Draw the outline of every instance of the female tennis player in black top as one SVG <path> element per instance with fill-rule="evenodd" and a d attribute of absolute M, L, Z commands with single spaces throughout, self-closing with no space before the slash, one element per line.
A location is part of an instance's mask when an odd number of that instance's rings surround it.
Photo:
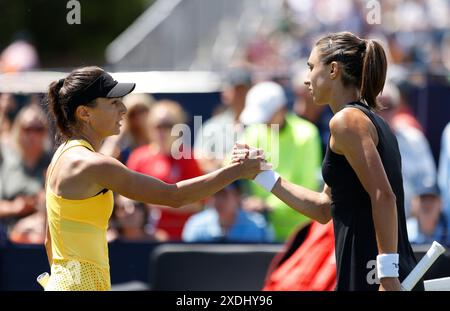
<path fill-rule="evenodd" d="M 361 39 L 348 32 L 329 34 L 316 42 L 308 61 L 310 71 L 305 81 L 316 104 L 322 105 L 329 104 L 335 116 L 330 121 L 330 137 L 322 168 L 325 185 L 321 194 L 291 183 L 272 171 L 261 174 L 255 181 L 270 191 L 287 204 L 303 214 L 322 223 L 327 223 L 331 218 L 334 224 L 337 272 L 337 290 L 401 290 L 401 282 L 417 264 L 408 240 L 404 209 L 404 197 L 401 170 L 401 161 L 397 140 L 384 120 L 373 112 L 377 108 L 376 97 L 384 88 L 387 66 L 385 53 L 382 46 L 376 41 Z M 234 148 L 233 157 L 235 161 L 242 159 L 242 145 Z M 415 289 L 423 289 L 423 283 L 419 282 Z"/>

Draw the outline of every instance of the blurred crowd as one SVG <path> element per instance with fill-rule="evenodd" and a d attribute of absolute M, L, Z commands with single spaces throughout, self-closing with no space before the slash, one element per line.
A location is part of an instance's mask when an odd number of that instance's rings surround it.
<path fill-rule="evenodd" d="M 355 0 L 284 0 L 282 7 L 277 14 L 269 14 L 270 18 L 265 19 L 263 24 L 242 49 L 241 54 L 254 69 L 259 71 L 282 72 L 289 72 L 298 61 L 309 56 L 310 48 L 320 35 L 330 32 L 349 31 L 366 38 L 375 38 L 383 42 L 383 46 L 388 50 L 391 65 L 398 66 L 401 73 L 403 69 L 423 71 L 429 71 L 439 74 L 447 74 L 450 66 L 450 3 L 446 0 L 403 0 L 381 1 Z"/>
<path fill-rule="evenodd" d="M 127 108 L 126 120 L 120 134 L 106 139 L 100 152 L 116 158 L 133 170 L 172 183 L 204 174 L 221 167 L 229 161 L 228 157 L 234 142 L 240 141 L 265 149 L 267 160 L 277 165 L 276 169 L 283 177 L 312 190 L 321 190 L 323 183 L 321 176 L 321 162 L 328 139 L 328 123 L 332 115 L 328 107 L 314 105 L 304 85 L 300 83 L 305 72 L 300 72 L 292 78 L 291 92 L 294 96 L 293 108 L 288 108 L 287 91 L 274 81 L 254 82 L 251 71 L 246 68 L 234 68 L 227 74 L 221 98 L 222 103 L 195 138 L 193 146 L 176 143 L 182 133 L 172 130 L 175 125 L 187 123 L 187 113 L 179 102 L 168 100 L 155 100 L 151 95 L 137 93 L 126 96 L 123 100 Z M 298 213 L 250 181 L 238 181 L 202 201 L 178 209 L 135 202 L 119 195 L 115 199 L 115 207 L 108 233 L 108 240 L 147 241 L 226 242 L 254 243 L 283 242 L 302 227 L 310 223 L 310 219 Z M 45 96 L 27 95 L 0 94 L 1 153 L 0 162 L 0 238 L 17 243 L 42 243 L 45 236 L 45 174 L 54 149 L 51 126 L 45 111 Z M 408 106 L 406 90 L 389 81 L 379 101 L 384 108 L 378 112 L 391 126 L 397 137 L 401 154 L 408 230 L 411 243 L 431 243 L 433 239 L 450 245 L 448 230 L 450 215 L 450 123 L 442 134 L 440 164 L 436 165 L 421 125 Z M 179 158 L 179 154 L 185 147 L 188 156 Z"/>

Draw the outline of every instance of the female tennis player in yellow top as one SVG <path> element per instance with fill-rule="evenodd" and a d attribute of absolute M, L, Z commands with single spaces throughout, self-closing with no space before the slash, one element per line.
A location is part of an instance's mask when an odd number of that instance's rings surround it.
<path fill-rule="evenodd" d="M 157 179 L 132 171 L 115 159 L 101 154 L 97 152 L 105 138 L 119 133 L 121 119 L 126 114 L 126 109 L 120 98 L 133 91 L 135 84 L 129 83 L 119 83 L 99 67 L 85 67 L 73 71 L 66 78 L 52 83 L 49 88 L 48 97 L 49 109 L 55 119 L 58 133 L 64 140 L 55 153 L 47 173 L 46 186 L 47 213 L 48 219 L 47 236 L 45 245 L 51 269 L 51 275 L 45 288 L 47 290 L 110 290 L 110 282 L 108 251 L 106 232 L 113 205 L 113 191 L 135 200 L 148 203 L 179 207 L 212 195 L 230 183 L 240 178 L 252 178 L 260 172 L 261 156 L 255 159 L 249 159 L 241 163 L 234 163 L 206 175 L 172 184 L 167 184 Z"/>

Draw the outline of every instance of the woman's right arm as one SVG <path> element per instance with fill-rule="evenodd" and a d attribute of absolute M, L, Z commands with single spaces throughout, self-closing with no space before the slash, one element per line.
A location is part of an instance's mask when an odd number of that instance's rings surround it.
<path fill-rule="evenodd" d="M 315 192 L 299 185 L 294 184 L 282 178 L 279 178 L 273 187 L 271 192 L 286 204 L 302 214 L 323 224 L 326 224 L 331 218 L 331 212 L 330 208 L 331 204 L 331 189 L 326 183 L 322 192 Z M 238 163 L 250 157 L 250 147 L 246 144 L 237 143 L 233 148 L 231 159 L 233 163 Z"/>
<path fill-rule="evenodd" d="M 330 208 L 331 202 L 331 188 L 325 184 L 324 188 L 322 192 L 316 192 L 290 182 L 282 178 L 280 178 L 277 182 L 272 190 L 272 193 L 289 206 L 302 214 L 323 224 L 326 224 L 331 218 L 331 212 Z"/>
<path fill-rule="evenodd" d="M 87 163 L 83 173 L 85 180 L 93 181 L 103 188 L 109 189 L 131 199 L 142 202 L 152 204 L 166 205 L 173 207 L 180 207 L 195 202 L 212 195 L 234 181 L 241 178 L 252 178 L 260 172 L 261 159 L 248 159 L 241 164 L 234 163 L 205 175 L 181 181 L 175 184 L 169 184 L 157 179 L 131 170 L 116 159 L 98 154 L 95 154 Z"/>

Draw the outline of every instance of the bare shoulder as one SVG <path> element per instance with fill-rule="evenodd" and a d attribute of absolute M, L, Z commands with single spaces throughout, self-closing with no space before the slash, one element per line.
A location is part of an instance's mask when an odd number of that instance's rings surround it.
<path fill-rule="evenodd" d="M 99 192 L 102 188 L 99 184 L 99 180 L 98 176 L 102 176 L 102 174 L 97 172 L 102 172 L 102 168 L 103 163 L 108 162 L 111 158 L 83 147 L 77 147 L 79 146 L 71 148 L 62 154 L 57 163 L 54 164 L 53 173 L 48 181 L 53 191 L 62 196 L 69 199 L 79 199 L 92 196 Z M 107 171 L 103 170 L 103 176 L 104 175 L 108 175 Z"/>
<path fill-rule="evenodd" d="M 84 174 L 90 175 L 95 174 L 95 175 L 108 173 L 112 169 L 125 167 L 122 163 L 116 159 L 98 152 L 93 152 L 87 149 L 80 151 L 79 155 L 75 155 L 72 163 L 73 167 L 78 169 L 80 174 L 86 175 Z"/>
<path fill-rule="evenodd" d="M 100 168 L 106 164 L 104 163 L 110 163 L 113 158 L 109 157 L 97 152 L 94 152 L 86 148 L 82 147 L 75 147 L 68 150 L 62 155 L 62 160 L 60 164 L 59 171 L 65 172 L 65 175 L 82 177 L 87 174 Z"/>
<path fill-rule="evenodd" d="M 361 138 L 369 136 L 377 143 L 378 137 L 376 129 L 374 125 L 370 119 L 363 112 L 356 108 L 349 108 L 351 107 L 343 109 L 334 115 L 329 124 L 331 133 L 334 139 L 338 141 L 346 140 L 346 141 L 357 138 Z"/>

